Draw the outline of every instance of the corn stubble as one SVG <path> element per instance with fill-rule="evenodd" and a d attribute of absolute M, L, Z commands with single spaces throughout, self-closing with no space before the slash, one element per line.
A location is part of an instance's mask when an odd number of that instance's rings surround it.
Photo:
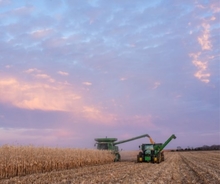
<path fill-rule="evenodd" d="M 114 162 L 111 154 L 106 156 L 106 160 L 104 159 L 105 154 L 96 150 L 80 150 L 70 151 L 70 155 L 68 154 L 65 156 L 64 150 L 57 149 L 52 153 L 56 156 L 52 159 L 62 160 L 61 164 L 67 165 L 59 170 L 55 169 L 49 172 L 42 172 L 42 169 L 34 174 L 25 174 L 25 176 L 18 176 L 0 180 L 0 184 L 10 184 L 14 183 L 27 184 L 25 183 L 42 184 L 50 183 L 57 184 L 98 184 L 96 183 L 105 184 L 161 184 L 176 184 L 180 183 L 187 184 L 215 184 L 220 183 L 220 151 L 204 151 L 182 152 L 165 152 L 165 161 L 159 164 L 145 163 L 135 163 L 138 151 L 127 152 L 123 151 L 121 152 L 122 160 L 121 162 Z M 48 157 L 44 154 L 44 157 L 39 157 L 50 164 L 52 156 Z M 41 151 L 34 153 L 36 150 L 32 147 L 32 156 L 40 153 L 46 153 L 46 148 Z M 5 155 L 3 160 L 6 162 L 9 158 Z M 13 155 L 11 159 L 16 160 L 17 156 Z M 72 169 L 68 164 L 74 163 Z M 78 153 L 78 156 L 72 156 L 72 154 Z M 24 153 L 31 158 L 30 154 L 23 152 Z M 75 159 L 75 162 L 71 161 Z M 82 161 L 86 159 L 88 161 Z"/>
<path fill-rule="evenodd" d="M 5 145 L 0 148 L 0 179 L 9 178 L 17 176 L 23 176 L 31 174 L 40 173 L 44 173 L 54 171 L 66 170 L 85 166 L 92 165 L 103 164 L 113 162 L 115 156 L 108 151 L 87 149 L 55 148 L 44 147 L 24 146 L 13 146 Z"/>

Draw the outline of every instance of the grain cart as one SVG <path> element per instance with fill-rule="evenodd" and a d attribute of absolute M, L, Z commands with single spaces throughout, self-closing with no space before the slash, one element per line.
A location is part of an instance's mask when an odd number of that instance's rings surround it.
<path fill-rule="evenodd" d="M 120 141 L 116 142 L 114 141 L 117 141 L 117 138 L 95 138 L 96 143 L 94 144 L 97 145 L 97 149 L 102 150 L 111 150 L 114 155 L 115 153 L 115 157 L 114 161 L 120 161 L 121 155 L 120 157 L 118 146 L 116 146 L 116 145 L 131 141 L 145 137 L 151 138 L 150 137 L 148 134 L 146 134 L 136 137 L 125 140 Z"/>
<path fill-rule="evenodd" d="M 142 144 L 141 146 L 141 150 L 142 150 L 137 156 L 137 162 L 146 162 L 159 163 L 163 161 L 164 161 L 164 155 L 163 150 L 172 139 L 176 139 L 176 136 L 174 134 L 170 136 L 170 137 L 164 144 L 160 143 L 148 144 Z"/>

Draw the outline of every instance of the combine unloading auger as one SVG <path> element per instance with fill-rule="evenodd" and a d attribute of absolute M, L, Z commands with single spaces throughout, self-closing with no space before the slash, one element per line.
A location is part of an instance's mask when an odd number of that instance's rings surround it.
<path fill-rule="evenodd" d="M 147 137 L 151 140 L 150 136 L 148 134 L 144 134 L 144 135 L 139 136 L 124 140 L 116 142 L 114 141 L 117 141 L 117 138 L 95 138 L 96 143 L 94 144 L 97 145 L 97 149 L 102 150 L 111 150 L 115 155 L 115 161 L 120 161 L 121 155 L 120 157 L 118 146 L 116 146 L 116 145 L 131 141 L 145 137 Z"/>

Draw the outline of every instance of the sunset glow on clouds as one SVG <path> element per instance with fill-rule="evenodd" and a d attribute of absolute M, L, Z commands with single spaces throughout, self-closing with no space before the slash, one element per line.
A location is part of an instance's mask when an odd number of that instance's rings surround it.
<path fill-rule="evenodd" d="M 207 72 L 209 60 L 213 59 L 215 57 L 212 55 L 208 55 L 213 53 L 211 52 L 205 52 L 207 50 L 208 51 L 212 51 L 212 44 L 210 38 L 210 31 L 211 27 L 209 23 L 209 22 L 214 21 L 216 20 L 215 16 L 210 17 L 212 18 L 209 17 L 204 19 L 205 18 L 201 18 L 203 22 L 201 23 L 203 24 L 199 26 L 202 28 L 202 32 L 200 36 L 198 38 L 198 43 L 200 44 L 201 48 L 199 52 L 195 53 L 191 53 L 190 55 L 193 59 L 193 64 L 197 67 L 198 71 L 194 74 L 194 76 L 203 82 L 208 83 L 209 83 L 209 78 L 211 74 Z M 200 9 L 208 9 L 214 13 L 216 12 L 216 9 L 211 8 L 214 6 L 210 5 L 210 7 L 199 6 Z M 203 52 L 204 52 L 206 53 L 204 55 Z"/>
<path fill-rule="evenodd" d="M 95 137 L 116 137 L 120 140 L 148 133 L 157 142 L 164 142 L 174 132 L 178 138 L 169 145 L 170 147 L 183 146 L 201 146 L 205 144 L 220 144 L 219 95 L 219 33 L 220 29 L 219 20 L 220 9 L 218 0 L 206 1 L 157 1 L 149 2 L 143 1 L 105 1 L 94 0 L 86 2 L 75 0 L 48 1 L 2 0 L 0 4 L 0 101 L 0 144 L 12 143 L 57 146 L 84 147 L 93 147 Z M 138 144 L 149 140 L 138 140 L 119 146 L 126 149 L 138 149 Z"/>
<path fill-rule="evenodd" d="M 2 93 L 0 93 L 0 101 L 3 103 L 9 103 L 14 106 L 19 108 L 32 110 L 55 111 L 62 111 L 72 113 L 76 116 L 80 116 L 86 119 L 93 120 L 98 123 L 104 123 L 106 122 L 111 123 L 115 123 L 112 121 L 113 117 L 107 113 L 102 112 L 102 111 L 95 107 L 88 106 L 85 101 L 84 97 L 77 94 L 73 93 L 75 87 L 57 82 L 54 84 L 54 79 L 45 74 L 36 74 L 38 79 L 44 79 L 45 81 L 38 82 L 34 83 L 26 83 L 23 81 L 19 81 L 13 78 L 9 78 L 4 80 L 0 80 L 0 88 Z M 35 69 L 30 69 L 25 72 L 31 73 L 35 71 L 40 72 L 39 70 Z M 49 83 L 53 82 L 52 84 Z"/>

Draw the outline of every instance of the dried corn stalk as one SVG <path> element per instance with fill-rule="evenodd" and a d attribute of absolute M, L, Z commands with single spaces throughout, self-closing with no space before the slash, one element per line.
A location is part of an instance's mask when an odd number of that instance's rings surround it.
<path fill-rule="evenodd" d="M 0 147 L 0 179 L 13 177 L 16 176 L 21 176 L 29 174 L 38 173 L 43 173 L 53 171 L 65 170 L 79 167 L 88 165 L 92 165 L 108 163 L 112 162 L 114 160 L 114 156 L 108 151 L 100 150 L 84 149 L 62 148 L 37 147 L 31 146 L 13 146 L 5 145 Z"/>

